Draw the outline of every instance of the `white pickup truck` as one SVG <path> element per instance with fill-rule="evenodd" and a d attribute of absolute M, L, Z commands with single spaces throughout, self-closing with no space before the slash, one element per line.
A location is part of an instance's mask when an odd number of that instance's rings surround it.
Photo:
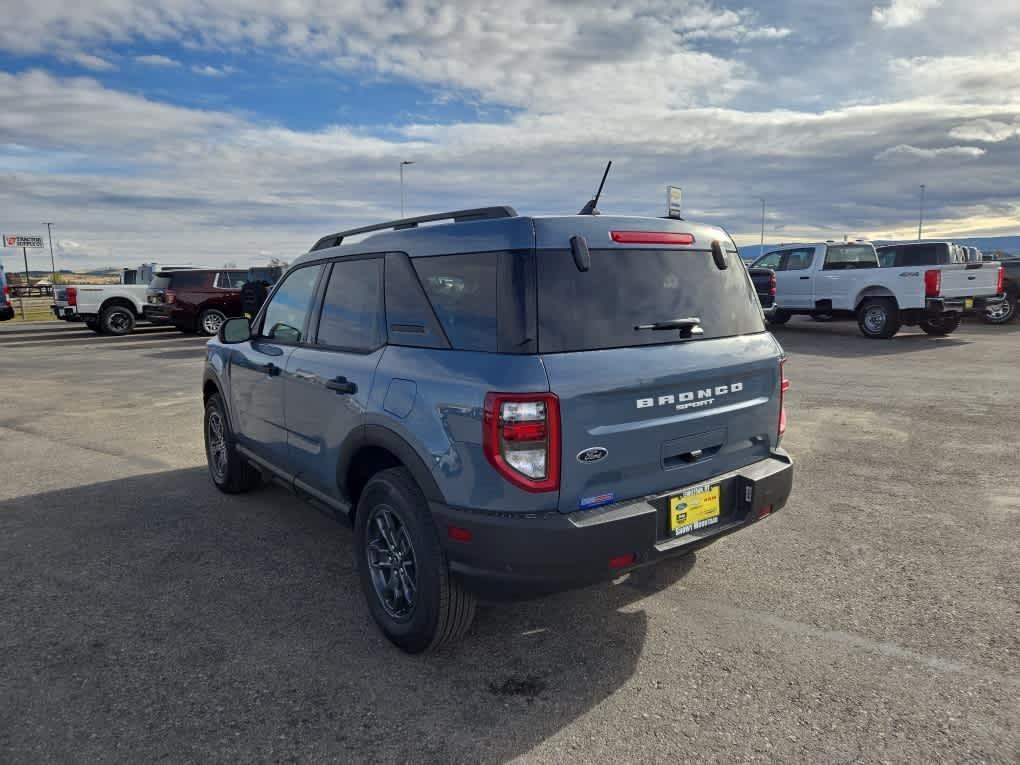
<path fill-rule="evenodd" d="M 902 325 L 918 325 L 929 335 L 947 335 L 956 330 L 963 315 L 981 312 L 1003 300 L 1004 282 L 1001 269 L 994 263 L 952 263 L 934 266 L 881 267 L 874 245 L 864 242 L 786 245 L 761 257 L 750 266 L 753 279 L 762 279 L 769 268 L 775 276 L 775 302 L 767 317 L 772 324 L 784 324 L 794 315 L 809 315 L 818 318 L 855 317 L 863 335 L 872 338 L 892 338 Z"/>
<path fill-rule="evenodd" d="M 195 266 L 158 266 L 154 264 L 144 264 L 138 269 L 128 269 L 122 273 L 122 282 L 128 273 L 138 282 L 132 284 L 55 286 L 53 291 L 54 301 L 51 308 L 56 318 L 71 322 L 81 322 L 97 333 L 115 335 L 125 335 L 133 332 L 136 321 L 144 319 L 143 309 L 147 301 L 148 285 L 155 271 L 179 270 L 193 268 Z"/>

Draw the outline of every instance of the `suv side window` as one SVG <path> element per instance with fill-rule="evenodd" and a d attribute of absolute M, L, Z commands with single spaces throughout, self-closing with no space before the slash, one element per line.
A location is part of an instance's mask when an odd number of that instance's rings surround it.
<path fill-rule="evenodd" d="M 412 262 L 428 298 L 453 348 L 461 350 L 496 352 L 498 348 L 498 254 L 493 252 L 412 258 Z"/>
<path fill-rule="evenodd" d="M 304 337 L 306 323 L 315 297 L 319 276 L 324 266 L 320 264 L 297 269 L 289 274 L 266 306 L 261 325 L 260 336 L 277 342 L 295 344 L 301 342 Z"/>
<path fill-rule="evenodd" d="M 382 257 L 368 259 L 340 261 L 334 262 L 325 293 L 317 330 L 316 345 L 358 351 L 370 351 L 379 348 L 384 343 L 384 310 L 382 298 Z"/>
<path fill-rule="evenodd" d="M 170 288 L 177 290 L 194 289 L 200 289 L 206 286 L 210 276 L 208 272 L 199 272 L 180 271 L 176 272 L 169 272 Z"/>
<path fill-rule="evenodd" d="M 242 271 L 224 271 L 218 273 L 214 285 L 215 287 L 225 289 L 239 289 L 243 286 L 247 279 L 247 274 Z"/>

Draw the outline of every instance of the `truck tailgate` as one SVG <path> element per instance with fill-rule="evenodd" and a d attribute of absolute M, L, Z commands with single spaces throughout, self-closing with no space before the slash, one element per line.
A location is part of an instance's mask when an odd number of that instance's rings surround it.
<path fill-rule="evenodd" d="M 984 263 L 957 264 L 940 266 L 941 276 L 940 296 L 947 299 L 973 297 L 991 297 L 997 294 L 999 264 L 992 262 Z"/>

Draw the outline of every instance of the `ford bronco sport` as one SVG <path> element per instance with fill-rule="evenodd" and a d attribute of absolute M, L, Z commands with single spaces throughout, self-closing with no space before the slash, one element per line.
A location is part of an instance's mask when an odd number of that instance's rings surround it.
<path fill-rule="evenodd" d="M 792 464 L 779 442 L 785 428 L 783 351 L 765 326 L 751 281 L 729 236 L 719 228 L 677 220 L 601 215 L 526 217 L 500 206 L 406 219 L 325 236 L 284 275 L 254 319 L 229 319 L 209 343 L 204 375 L 205 439 L 211 481 L 225 493 L 248 491 L 265 475 L 354 525 L 354 552 L 369 610 L 386 637 L 409 653 L 435 648 L 464 634 L 474 617 L 476 597 L 516 597 L 583 585 L 692 551 L 783 508 L 792 487 Z M 354 234 L 372 234 L 351 244 Z"/>

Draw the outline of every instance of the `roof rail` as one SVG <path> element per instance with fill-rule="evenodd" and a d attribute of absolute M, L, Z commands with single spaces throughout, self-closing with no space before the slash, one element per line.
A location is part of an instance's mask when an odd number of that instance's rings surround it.
<path fill-rule="evenodd" d="M 316 242 L 310 251 L 316 251 L 337 246 L 347 237 L 370 232 L 386 230 L 399 230 L 415 228 L 422 223 L 445 220 L 452 220 L 457 223 L 480 220 L 517 217 L 517 212 L 510 206 L 496 206 L 494 207 L 478 208 L 447 212 L 402 219 L 346 230 L 323 237 Z"/>

